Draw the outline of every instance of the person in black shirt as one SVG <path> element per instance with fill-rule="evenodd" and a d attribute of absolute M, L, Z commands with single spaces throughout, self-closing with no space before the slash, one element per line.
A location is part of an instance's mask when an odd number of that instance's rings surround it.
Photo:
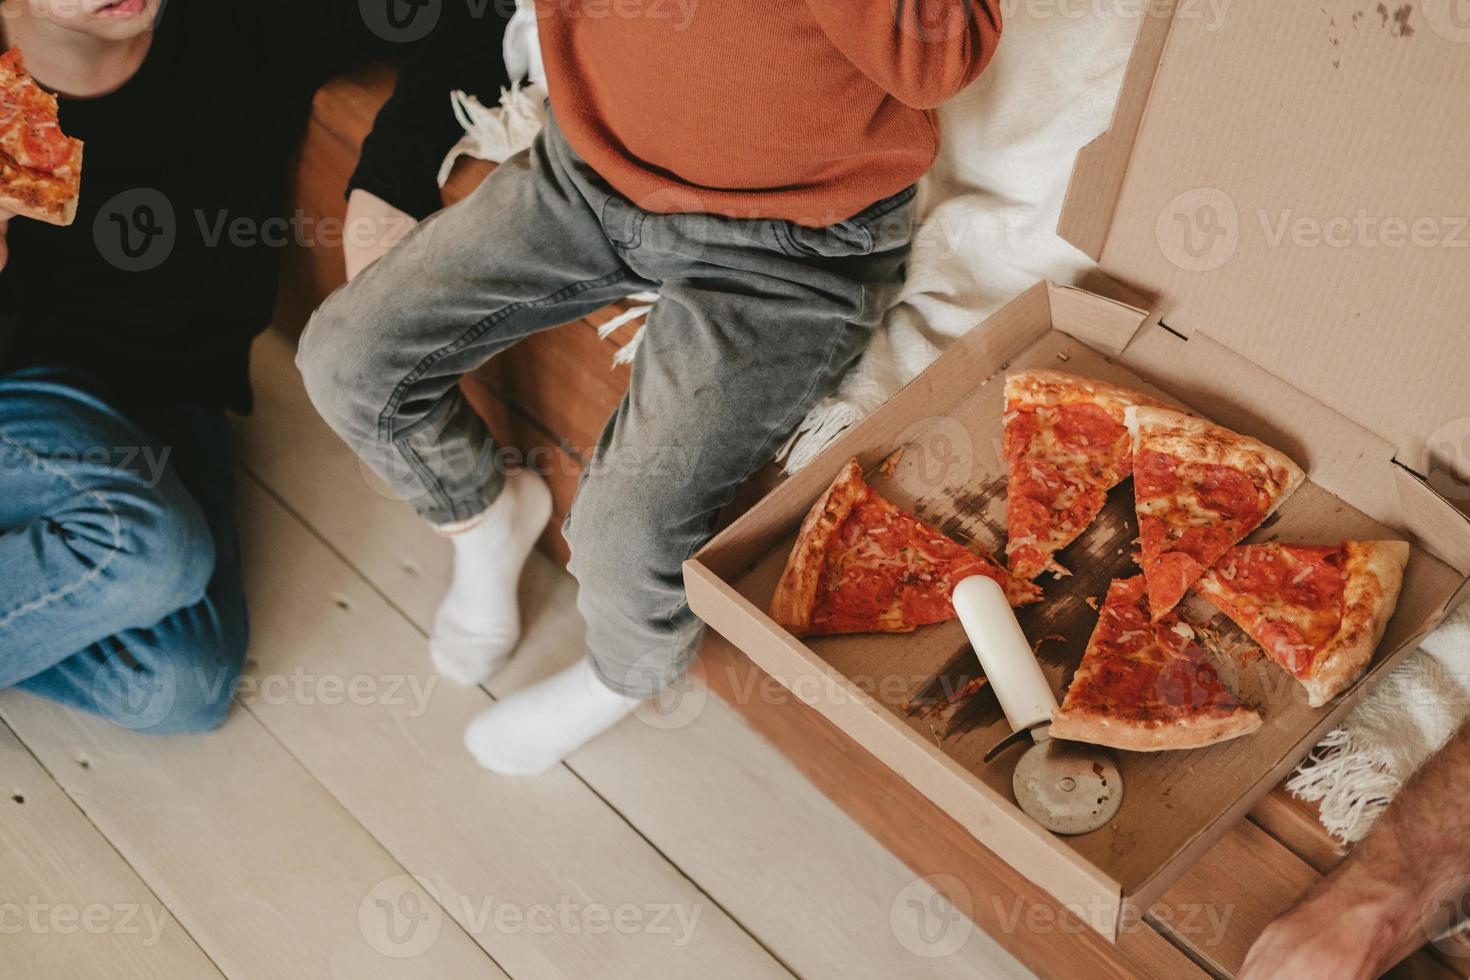
<path fill-rule="evenodd" d="M 37 82 L 59 94 L 63 129 L 86 142 L 80 209 L 75 224 L 65 229 L 0 215 L 0 498 L 0 688 L 16 687 L 155 733 L 204 730 L 223 722 L 244 657 L 247 628 L 233 515 L 233 478 L 224 411 L 249 411 L 248 348 L 273 312 L 282 245 L 309 239 L 312 229 L 286 215 L 286 167 L 307 121 L 313 93 L 332 73 L 377 57 L 407 58 L 393 97 L 380 114 L 349 187 L 381 213 L 422 218 L 441 206 L 436 170 L 459 134 L 448 96 L 456 88 L 491 96 L 506 82 L 499 52 L 504 3 L 403 5 L 396 0 L 255 0 L 247 5 L 201 0 L 4 0 L 0 13 L 5 47 L 19 46 Z"/>

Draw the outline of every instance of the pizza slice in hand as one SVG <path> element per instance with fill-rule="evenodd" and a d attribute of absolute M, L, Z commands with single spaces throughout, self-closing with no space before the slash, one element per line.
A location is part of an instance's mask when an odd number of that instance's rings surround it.
<path fill-rule="evenodd" d="M 1107 492 L 1127 478 L 1132 470 L 1132 443 L 1124 421 L 1127 408 L 1143 405 L 1163 406 L 1151 398 L 1127 389 L 1057 371 L 1033 370 L 1008 375 L 1005 387 L 1006 406 L 1003 451 L 1008 470 L 1007 505 L 1008 538 L 1006 552 L 1008 569 L 1016 579 L 1033 580 L 1048 568 L 1058 575 L 1069 574 L 1054 561 L 1054 554 L 1076 540 L 1098 516 L 1107 500 Z"/>
<path fill-rule="evenodd" d="M 1300 546 L 1271 543 L 1234 547 L 1199 581 L 1195 589 L 1239 625 L 1269 657 L 1305 687 L 1312 707 L 1321 707 L 1353 684 L 1368 666 L 1396 606 L 1409 553 L 1409 544 L 1399 541 L 1345 542 L 1335 547 Z"/>
<path fill-rule="evenodd" d="M 1113 581 L 1100 612 L 1099 621 L 1062 705 L 1054 713 L 1049 733 L 1054 737 L 1137 751 L 1194 749 L 1248 734 L 1258 730 L 1263 722 L 1258 710 L 1240 704 L 1220 678 L 1189 627 L 1171 613 L 1155 621 L 1150 615 L 1143 576 Z"/>
<path fill-rule="evenodd" d="M 1155 620 L 1169 613 L 1189 589 L 1226 551 L 1259 526 L 1305 479 L 1302 470 L 1284 454 L 1255 440 L 1196 417 L 1166 409 L 1144 406 L 1128 410 L 1128 427 L 1133 435 L 1135 495 L 1143 570 L 1152 614 Z"/>
<path fill-rule="evenodd" d="M 0 55 L 0 207 L 16 214 L 57 225 L 70 225 L 75 218 L 79 200 L 83 142 L 65 136 L 60 129 L 57 98 L 40 88 L 26 71 L 20 49 L 13 48 Z"/>
<path fill-rule="evenodd" d="M 891 503 L 866 484 L 857 460 L 850 461 L 806 516 L 771 603 L 770 616 L 797 636 L 874 632 L 904 633 L 921 626 L 956 619 L 950 595 L 957 582 L 973 575 L 985 575 L 1003 584 L 1015 605 L 1041 598 L 1033 584 L 1014 581 L 1000 565 L 960 544 Z"/>

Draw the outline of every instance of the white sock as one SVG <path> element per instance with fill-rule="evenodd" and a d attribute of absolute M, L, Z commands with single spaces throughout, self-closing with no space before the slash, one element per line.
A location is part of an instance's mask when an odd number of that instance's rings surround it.
<path fill-rule="evenodd" d="M 520 624 L 517 587 L 522 568 L 552 512 L 551 494 L 543 478 L 528 470 L 520 469 L 509 473 L 502 492 L 473 527 L 449 536 L 454 548 L 453 579 L 447 595 L 436 613 L 430 640 L 431 658 L 440 675 L 467 686 L 481 683 L 505 662 L 520 639 Z"/>
<path fill-rule="evenodd" d="M 476 715 L 465 731 L 465 744 L 480 764 L 491 771 L 507 775 L 538 775 L 550 769 L 589 741 L 612 728 L 641 702 L 610 690 L 594 672 L 590 660 L 583 658 L 578 663 L 548 678 L 508 696 Z"/>

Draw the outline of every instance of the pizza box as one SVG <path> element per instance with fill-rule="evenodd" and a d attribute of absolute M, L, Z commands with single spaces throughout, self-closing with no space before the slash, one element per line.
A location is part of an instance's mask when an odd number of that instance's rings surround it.
<path fill-rule="evenodd" d="M 709 543 L 684 566 L 690 604 L 704 621 L 966 827 L 976 838 L 1111 940 L 1154 903 L 1210 845 L 1288 773 L 1464 596 L 1470 571 L 1470 519 L 1435 487 L 1462 501 L 1469 467 L 1452 436 L 1470 431 L 1470 253 L 1461 216 L 1470 215 L 1469 128 L 1455 125 L 1470 79 L 1470 36 L 1435 3 L 1394 21 L 1335 0 L 1307 5 L 1241 0 L 1217 18 L 1200 18 L 1200 4 L 1149 4 L 1111 129 L 1080 154 L 1059 232 L 1101 263 L 1097 292 L 1040 282 L 961 339 L 916 380 Z M 1226 658 L 1226 679 L 1263 710 L 1266 724 L 1253 736 L 1190 752 L 1116 753 L 1125 786 L 1121 810 L 1106 828 L 1078 837 L 1053 836 L 1014 803 L 1010 778 L 1020 750 L 984 757 L 1010 730 L 988 689 L 946 707 L 942 703 L 981 673 L 959 623 L 927 627 L 909 635 L 796 639 L 765 614 L 802 517 L 847 460 L 856 456 L 876 489 L 958 539 L 1003 552 L 1005 483 L 1000 447 L 1005 372 L 1047 366 L 1120 383 L 1176 401 L 1288 453 L 1308 471 L 1308 482 L 1250 539 L 1332 544 L 1344 539 L 1402 538 L 1413 544 L 1400 603 L 1367 675 L 1332 704 L 1312 710 L 1299 687 L 1261 659 Z M 1129 484 L 1123 485 L 1089 533 L 1058 556 L 1073 577 L 1044 580 L 1046 601 L 1019 614 L 1059 698 L 1083 653 L 1109 580 L 1137 573 L 1129 556 L 1136 533 Z"/>

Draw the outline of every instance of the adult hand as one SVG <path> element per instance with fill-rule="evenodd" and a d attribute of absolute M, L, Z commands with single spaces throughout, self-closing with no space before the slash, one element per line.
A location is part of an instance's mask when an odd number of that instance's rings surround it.
<path fill-rule="evenodd" d="M 349 281 L 356 277 L 362 270 L 384 255 L 418 223 L 413 217 L 389 204 L 370 192 L 355 188 L 349 196 L 344 244 L 347 277 Z"/>
<path fill-rule="evenodd" d="M 1288 976 L 1296 980 L 1372 980 L 1416 946 L 1411 934 L 1415 926 L 1407 921 L 1412 905 L 1385 883 L 1355 882 L 1352 875 L 1325 879 L 1297 905 L 1267 926 L 1250 950 L 1236 980 L 1266 980 Z M 1402 937 L 1410 933 L 1407 946 Z"/>

